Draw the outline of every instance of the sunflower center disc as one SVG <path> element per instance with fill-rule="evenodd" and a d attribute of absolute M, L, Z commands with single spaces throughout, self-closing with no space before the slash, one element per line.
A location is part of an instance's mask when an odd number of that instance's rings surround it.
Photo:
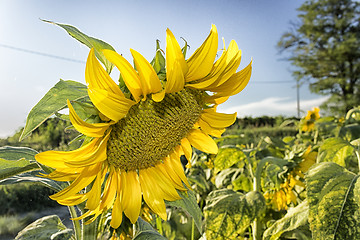
<path fill-rule="evenodd" d="M 130 171 L 152 167 L 159 163 L 168 155 L 173 151 L 176 146 L 180 144 L 181 139 L 185 138 L 199 118 L 203 107 L 203 92 L 197 90 L 185 89 L 182 91 L 165 95 L 164 99 L 160 102 L 155 102 L 149 99 L 142 101 L 131 107 L 126 117 L 122 119 L 117 123 L 113 125 L 107 145 L 107 159 L 110 165 L 123 170 Z"/>

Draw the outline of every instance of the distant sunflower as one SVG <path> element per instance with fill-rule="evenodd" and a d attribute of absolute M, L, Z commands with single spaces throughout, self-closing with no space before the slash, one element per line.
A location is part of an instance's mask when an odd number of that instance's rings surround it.
<path fill-rule="evenodd" d="M 304 119 L 302 125 L 302 131 L 306 131 L 308 132 L 312 131 L 315 127 L 315 121 L 319 119 L 320 118 L 320 114 L 319 113 L 320 109 L 318 107 L 314 107 L 313 110 L 308 111 L 307 114 Z"/>
<path fill-rule="evenodd" d="M 166 221 L 167 216 L 164 200 L 171 201 L 181 199 L 177 191 L 186 191 L 190 187 L 183 170 L 179 157 L 184 154 L 189 162 L 192 154 L 192 146 L 206 153 L 215 154 L 219 151 L 211 136 L 220 137 L 226 127 L 232 124 L 236 118 L 236 114 L 216 113 L 216 106 L 227 100 L 229 96 L 239 93 L 248 83 L 251 73 L 251 63 L 242 70 L 236 73 L 240 63 L 241 53 L 235 41 L 231 41 L 229 47 L 223 51 L 218 60 L 214 63 L 218 48 L 218 34 L 215 26 L 213 25 L 209 36 L 190 58 L 186 60 L 177 41 L 171 31 L 167 29 L 166 44 L 166 79 L 161 82 L 152 65 L 140 54 L 131 48 L 135 69 L 119 54 L 110 50 L 103 50 L 104 56 L 118 68 L 130 95 L 125 95 L 99 63 L 92 48 L 87 59 L 85 78 L 88 85 L 88 92 L 90 99 L 99 112 L 103 122 L 91 124 L 84 121 L 77 115 L 69 100 L 70 119 L 75 129 L 87 136 L 93 138 L 91 142 L 73 151 L 50 151 L 39 153 L 36 157 L 36 161 L 56 169 L 46 177 L 59 181 L 71 181 L 71 185 L 50 197 L 64 205 L 76 205 L 86 201 L 86 212 L 78 219 L 93 216 L 88 222 L 94 221 L 102 212 L 112 208 L 112 218 L 110 225 L 114 228 L 120 227 L 123 212 L 132 223 L 136 222 L 140 213 L 142 198 L 152 211 Z"/>

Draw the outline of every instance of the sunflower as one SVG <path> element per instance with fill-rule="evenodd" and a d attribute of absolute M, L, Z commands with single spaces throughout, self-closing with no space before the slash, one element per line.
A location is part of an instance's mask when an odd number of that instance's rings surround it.
<path fill-rule="evenodd" d="M 170 30 L 166 30 L 166 79 L 160 80 L 152 65 L 138 52 L 131 49 L 135 67 L 115 51 L 103 50 L 104 56 L 117 67 L 126 86 L 124 91 L 114 82 L 95 57 L 94 50 L 90 50 L 86 65 L 85 78 L 90 99 L 99 112 L 102 123 L 87 123 L 79 117 L 68 99 L 69 115 L 73 126 L 81 133 L 92 138 L 92 141 L 73 151 L 46 151 L 36 155 L 37 161 L 56 170 L 45 176 L 56 181 L 71 181 L 69 186 L 50 197 L 63 205 L 76 205 L 85 202 L 86 212 L 77 219 L 91 217 L 87 222 L 93 221 L 105 211 L 112 209 L 111 227 L 118 228 L 122 221 L 123 213 L 133 224 L 138 220 L 143 199 L 151 210 L 165 220 L 167 219 L 166 209 L 164 200 L 173 201 L 181 199 L 177 191 L 187 191 L 190 187 L 179 158 L 182 154 L 190 161 L 193 147 L 206 153 L 215 154 L 219 151 L 212 137 L 220 137 L 226 127 L 235 122 L 236 114 L 225 114 L 216 112 L 216 107 L 231 96 L 242 91 L 249 81 L 251 73 L 251 63 L 241 71 L 235 72 L 240 65 L 241 53 L 235 41 L 231 41 L 227 49 L 223 50 L 221 56 L 215 61 L 218 50 L 218 32 L 213 24 L 210 34 L 201 46 L 186 60 L 177 41 Z"/>
<path fill-rule="evenodd" d="M 314 107 L 313 110 L 309 110 L 303 121 L 302 126 L 302 131 L 306 131 L 308 132 L 312 131 L 315 127 L 315 121 L 319 119 L 320 118 L 320 114 L 319 113 L 320 109 L 318 107 Z"/>

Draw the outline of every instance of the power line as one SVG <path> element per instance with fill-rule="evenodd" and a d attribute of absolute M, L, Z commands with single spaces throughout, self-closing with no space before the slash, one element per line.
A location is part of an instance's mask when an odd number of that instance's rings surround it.
<path fill-rule="evenodd" d="M 251 83 L 269 84 L 267 83 L 271 84 L 286 83 L 297 83 L 294 81 L 290 81 L 290 80 L 288 81 L 252 81 Z"/>
<path fill-rule="evenodd" d="M 17 47 L 0 43 L 0 47 L 2 47 L 14 50 L 28 53 L 42 56 L 49 57 L 61 60 L 68 61 L 85 64 L 87 62 L 79 60 L 55 55 L 45 53 L 31 50 Z M 272 84 L 291 83 L 297 83 L 294 81 L 251 81 L 251 83 L 258 84 Z"/>
<path fill-rule="evenodd" d="M 22 48 L 20 48 L 0 43 L 0 47 L 6 48 L 14 50 L 28 53 L 43 56 L 53 58 L 61 60 L 68 61 L 85 64 L 87 62 L 79 60 L 55 55 L 44 53 Z"/>

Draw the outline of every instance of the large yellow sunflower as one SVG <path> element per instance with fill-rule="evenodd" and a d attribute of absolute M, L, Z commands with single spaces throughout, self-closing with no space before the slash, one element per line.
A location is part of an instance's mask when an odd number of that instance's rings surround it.
<path fill-rule="evenodd" d="M 216 106 L 227 100 L 229 96 L 239 93 L 248 83 L 251 73 L 251 63 L 242 70 L 236 73 L 240 63 L 241 53 L 235 41 L 231 41 L 229 47 L 223 50 L 218 60 L 214 63 L 218 50 L 218 33 L 213 24 L 210 34 L 202 45 L 186 61 L 177 41 L 169 29 L 166 33 L 166 79 L 161 81 L 151 64 L 139 53 L 131 49 L 134 60 L 135 68 L 119 54 L 110 50 L 103 50 L 104 56 L 118 68 L 127 88 L 131 94 L 124 94 L 119 87 L 110 77 L 95 57 L 93 48 L 89 54 L 86 66 L 85 78 L 88 85 L 88 93 L 91 101 L 99 111 L 103 122 L 92 124 L 86 122 L 79 117 L 69 101 L 70 119 L 74 127 L 83 134 L 92 138 L 91 142 L 73 151 L 46 151 L 36 155 L 36 161 L 56 169 L 46 177 L 59 181 L 70 181 L 71 185 L 50 197 L 64 205 L 76 205 L 86 201 L 87 212 L 82 215 L 80 219 L 90 216 L 92 221 L 105 211 L 112 208 L 112 219 L 110 224 L 114 228 L 118 228 L 122 221 L 123 212 L 133 223 L 137 222 L 143 199 L 150 209 L 165 220 L 167 216 L 164 200 L 173 201 L 181 198 L 176 190 L 186 191 L 189 186 L 180 161 L 180 156 L 184 154 L 189 161 L 192 154 L 192 146 L 206 153 L 217 154 L 218 148 L 211 136 L 220 137 L 226 127 L 232 124 L 236 118 L 236 114 L 216 113 Z"/>

